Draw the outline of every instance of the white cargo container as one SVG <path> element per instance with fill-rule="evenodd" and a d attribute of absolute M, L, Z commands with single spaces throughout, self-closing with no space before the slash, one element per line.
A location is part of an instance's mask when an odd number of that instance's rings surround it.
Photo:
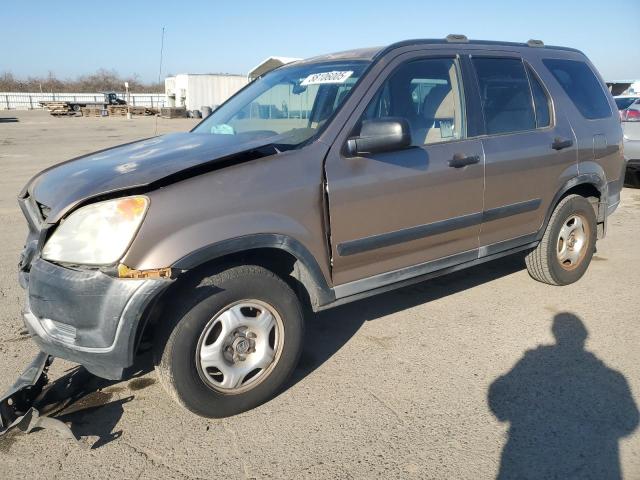
<path fill-rule="evenodd" d="M 165 78 L 165 93 L 167 98 L 166 105 L 170 107 L 184 107 L 188 110 L 199 110 L 204 106 L 217 107 L 249 82 L 245 75 L 223 74 L 179 74 L 174 76 Z"/>

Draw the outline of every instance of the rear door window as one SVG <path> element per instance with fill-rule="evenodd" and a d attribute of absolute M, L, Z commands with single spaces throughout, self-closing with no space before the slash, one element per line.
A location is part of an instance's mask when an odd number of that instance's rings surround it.
<path fill-rule="evenodd" d="M 560 84 L 566 93 L 583 116 L 588 119 L 600 119 L 610 117 L 612 113 L 609 103 L 606 97 L 602 86 L 592 70 L 587 64 L 581 61 L 560 59 L 544 59 L 543 63 L 549 70 Z"/>
<path fill-rule="evenodd" d="M 489 58 L 477 57 L 472 59 L 477 74 L 487 134 L 501 134 L 536 129 L 536 117 L 529 82 L 522 60 L 514 58 Z"/>
<path fill-rule="evenodd" d="M 536 125 L 537 128 L 549 127 L 551 119 L 550 115 L 551 103 L 546 91 L 540 82 L 537 76 L 529 66 L 527 70 L 533 95 L 534 105 L 535 109 Z"/>

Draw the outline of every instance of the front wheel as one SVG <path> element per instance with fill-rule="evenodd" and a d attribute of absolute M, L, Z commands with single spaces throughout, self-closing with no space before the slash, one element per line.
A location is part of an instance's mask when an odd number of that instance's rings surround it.
<path fill-rule="evenodd" d="M 173 299 L 183 307 L 173 314 L 156 346 L 156 369 L 161 383 L 174 399 L 196 414 L 207 417 L 225 417 L 246 411 L 263 403 L 279 392 L 295 368 L 302 348 L 304 327 L 302 308 L 296 295 L 284 281 L 270 271 L 258 266 L 236 266 L 220 272 L 203 280 L 195 288 L 182 290 L 181 298 Z"/>
<path fill-rule="evenodd" d="M 541 282 L 553 285 L 567 285 L 575 282 L 583 276 L 589 265 L 594 252 L 597 235 L 597 221 L 593 207 L 587 199 L 578 195 L 569 195 L 561 200 L 555 209 L 550 219 L 543 237 L 538 246 L 528 253 L 525 259 L 527 268 L 531 277 Z"/>

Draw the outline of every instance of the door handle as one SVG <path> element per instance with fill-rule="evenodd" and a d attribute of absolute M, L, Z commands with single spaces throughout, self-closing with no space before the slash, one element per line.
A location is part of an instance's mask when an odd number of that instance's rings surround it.
<path fill-rule="evenodd" d="M 478 155 L 465 156 L 464 154 L 456 153 L 450 161 L 449 159 L 449 166 L 453 168 L 460 168 L 464 167 L 468 165 L 479 163 L 480 159 Z"/>
<path fill-rule="evenodd" d="M 559 137 L 556 137 L 553 142 L 552 144 L 552 148 L 557 151 L 562 150 L 562 149 L 571 147 L 573 144 L 573 140 L 569 139 L 563 139 Z"/>

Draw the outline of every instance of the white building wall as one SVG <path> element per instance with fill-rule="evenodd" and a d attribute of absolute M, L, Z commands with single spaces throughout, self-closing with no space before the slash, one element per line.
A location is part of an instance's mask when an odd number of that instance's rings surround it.
<path fill-rule="evenodd" d="M 214 107 L 220 105 L 240 89 L 248 83 L 248 79 L 240 75 L 206 74 L 179 74 L 173 77 L 169 77 L 165 79 L 165 90 L 167 98 L 167 105 L 179 107 L 183 106 L 190 110 L 199 110 L 204 106 Z"/>
<path fill-rule="evenodd" d="M 225 101 L 248 83 L 247 77 L 238 75 L 188 75 L 186 104 L 187 110 L 199 110 L 204 106 L 217 107 Z"/>

